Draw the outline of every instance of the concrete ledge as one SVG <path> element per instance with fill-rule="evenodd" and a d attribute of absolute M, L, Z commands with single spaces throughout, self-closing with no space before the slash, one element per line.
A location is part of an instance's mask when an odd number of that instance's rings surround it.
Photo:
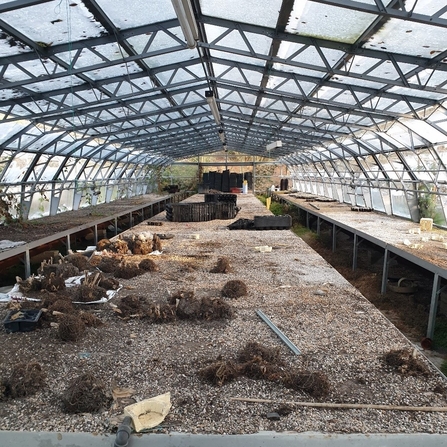
<path fill-rule="evenodd" d="M 355 447 L 359 446 L 378 447 L 447 447 L 447 434 L 352 434 L 294 433 L 261 432 L 256 434 L 246 435 L 195 435 L 179 433 L 161 434 L 132 435 L 129 442 L 128 447 L 268 447 Z M 115 435 L 95 435 L 88 433 L 19 432 L 0 431 L 0 445 L 11 447 L 94 447 L 114 446 Z"/>

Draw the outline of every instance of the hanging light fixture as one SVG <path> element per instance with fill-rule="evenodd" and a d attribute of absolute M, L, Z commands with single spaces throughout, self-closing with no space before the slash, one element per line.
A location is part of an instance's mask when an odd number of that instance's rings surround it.
<path fill-rule="evenodd" d="M 214 96 L 213 91 L 209 90 L 205 91 L 205 96 L 207 101 L 209 105 L 215 121 L 217 125 L 220 125 L 221 120 L 219 111 L 216 100 Z"/>
<path fill-rule="evenodd" d="M 225 142 L 226 138 L 225 133 L 223 129 L 219 129 L 218 134 L 219 132 L 219 137 L 221 140 L 221 142 L 225 144 Z"/>
<path fill-rule="evenodd" d="M 196 21 L 194 15 L 190 0 L 171 0 L 173 6 L 181 27 L 183 33 L 189 49 L 193 49 L 197 46 L 198 34 L 198 29 Z"/>

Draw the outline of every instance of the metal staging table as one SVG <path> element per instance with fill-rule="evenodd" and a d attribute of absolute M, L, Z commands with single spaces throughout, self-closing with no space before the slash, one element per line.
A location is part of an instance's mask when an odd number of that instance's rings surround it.
<path fill-rule="evenodd" d="M 365 240 L 370 242 L 384 250 L 384 256 L 382 274 L 381 292 L 383 295 L 386 291 L 390 257 L 394 254 L 434 274 L 427 331 L 426 336 L 433 339 L 439 296 L 442 290 L 441 285 L 441 278 L 447 279 L 447 269 L 419 257 L 377 237 L 367 233 L 324 214 L 321 210 L 314 209 L 310 209 L 297 201 L 282 194 L 277 195 L 273 194 L 274 199 L 280 202 L 285 202 L 300 209 L 302 211 L 306 213 L 306 226 L 309 227 L 309 216 L 314 216 L 317 220 L 317 233 L 319 233 L 321 222 L 324 221 L 332 225 L 332 249 L 335 253 L 337 232 L 341 229 L 353 235 L 354 241 L 352 265 L 354 271 L 357 266 L 358 247 L 360 243 Z M 312 203 L 308 201 L 308 206 Z"/>

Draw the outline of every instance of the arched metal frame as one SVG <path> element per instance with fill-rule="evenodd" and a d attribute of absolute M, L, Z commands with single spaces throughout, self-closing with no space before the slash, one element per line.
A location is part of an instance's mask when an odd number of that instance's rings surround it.
<path fill-rule="evenodd" d="M 191 0 L 199 35 L 195 50 L 188 48 L 170 0 L 155 0 L 146 6 L 142 1 L 130 5 L 112 0 L 16 0 L 0 4 L 0 197 L 13 202 L 24 217 L 48 214 L 149 191 L 157 169 L 182 160 L 221 151 L 222 143 L 217 130 L 224 129 L 228 149 L 256 157 L 264 157 L 289 166 L 296 187 L 415 219 L 415 201 L 421 184 L 436 196 L 441 222 L 445 224 L 446 197 L 447 89 L 447 8 L 437 1 L 273 0 L 248 4 L 244 9 L 234 0 Z M 213 90 L 221 118 L 221 126 L 215 123 L 205 97 L 206 90 Z M 281 139 L 283 146 L 267 153 L 265 145 Z"/>

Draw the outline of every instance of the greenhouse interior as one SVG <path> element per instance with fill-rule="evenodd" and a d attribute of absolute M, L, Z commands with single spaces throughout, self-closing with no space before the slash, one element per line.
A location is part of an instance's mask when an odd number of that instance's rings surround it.
<path fill-rule="evenodd" d="M 181 0 L 0 0 L 0 316 L 5 317 L 2 346 L 10 345 L 0 357 L 0 416 L 0 445 L 110 445 L 110 431 L 117 445 L 239 445 L 402 445 L 447 446 L 447 178 L 447 5 L 440 0 Z M 114 298 L 99 298 L 110 303 L 105 319 L 110 327 L 117 311 L 129 344 L 146 337 L 128 326 L 143 319 L 138 311 L 125 316 L 119 302 L 129 290 L 148 287 L 161 297 L 168 292 L 176 309 L 191 298 L 179 278 L 203 274 L 193 279 L 196 296 L 215 293 L 215 280 L 207 277 L 211 261 L 233 260 L 232 279 L 254 282 L 246 293 L 254 306 L 276 292 L 284 301 L 284 315 L 277 315 L 277 323 L 305 352 L 306 365 L 291 359 L 293 367 L 324 368 L 323 352 L 332 336 L 307 333 L 319 345 L 305 344 L 285 309 L 294 300 L 293 291 L 303 286 L 316 307 L 339 289 L 369 303 L 342 308 L 320 315 L 323 327 L 345 311 L 354 315 L 345 323 L 360 330 L 363 324 L 355 319 L 378 308 L 383 322 L 367 321 L 378 340 L 367 341 L 363 359 L 350 350 L 363 335 L 350 339 L 348 329 L 335 328 L 348 350 L 335 344 L 329 353 L 345 356 L 323 372 L 334 384 L 323 394 L 284 395 L 283 402 L 311 400 L 328 408 L 297 409 L 294 405 L 266 408 L 279 400 L 278 377 L 290 384 L 282 372 L 270 373 L 269 391 L 249 387 L 251 397 L 265 401 L 242 405 L 240 426 L 222 396 L 226 385 L 211 393 L 222 419 L 203 420 L 191 402 L 207 406 L 198 395 L 204 391 L 186 365 L 184 377 L 193 377 L 189 398 L 175 396 L 176 381 L 170 382 L 173 405 L 167 425 L 157 425 L 163 434 L 178 432 L 171 440 L 153 432 L 138 439 L 129 434 L 137 427 L 100 416 L 85 417 L 94 410 L 79 410 L 72 425 L 62 416 L 52 424 L 33 424 L 32 408 L 45 420 L 55 415 L 54 398 L 22 396 L 23 426 L 12 421 L 17 408 L 13 385 L 2 377 L 15 365 L 13 352 L 34 352 L 31 338 L 25 344 L 8 332 L 7 320 L 16 299 L 11 287 L 49 304 L 39 293 L 58 291 L 56 265 L 69 262 L 66 256 L 86 252 L 90 266 L 77 269 L 92 289 L 100 279 L 88 279 L 87 270 L 104 273 L 91 259 L 113 246 L 120 254 L 118 270 L 131 263 L 127 252 L 139 237 L 144 246 L 149 229 L 159 265 L 146 275 L 160 275 L 156 285 L 133 283 L 129 276 L 117 276 Z M 405 346 L 408 364 L 397 366 L 403 384 L 400 392 L 379 387 L 379 357 Z M 73 371 L 101 363 L 100 349 L 77 341 Z M 63 321 L 49 319 L 44 305 L 45 325 L 26 329 L 29 337 L 40 331 L 51 341 Z M 363 389 L 371 382 L 352 373 L 355 362 L 378 369 L 368 393 Z M 270 417 L 245 424 L 244 417 L 254 409 Z M 46 373 L 63 386 L 65 370 Z M 289 267 L 307 252 L 310 266 Z M 328 409 L 330 405 L 371 405 L 360 409 Z M 49 278 L 33 283 L 51 263 L 54 268 Z M 202 266 L 177 267 L 190 256 Z M 342 380 L 341 365 L 351 355 L 347 376 Z M 133 401 L 143 403 L 150 393 L 146 388 Z M 137 383 L 114 378 L 122 386 L 137 388 Z M 417 356 L 425 363 L 409 375 Z M 116 246 L 117 240 L 129 242 L 122 254 Z M 268 331 L 269 343 L 286 347 Z M 277 308 L 266 299 L 265 306 L 274 316 Z M 235 366 L 213 384 L 235 374 Z M 245 396 L 236 386 L 228 395 Z M 347 398 L 348 388 L 363 390 Z M 413 416 L 406 416 L 405 405 L 412 406 Z M 245 310 L 239 300 L 236 319 Z M 359 419 L 345 415 L 365 411 Z M 234 377 L 238 385 L 250 379 Z M 302 428 L 297 422 L 307 411 Z M 382 416 L 363 416 L 381 410 Z M 160 383 L 153 390 L 163 395 Z M 374 405 L 399 407 L 376 409 Z M 166 369 L 158 373 L 170 377 Z"/>

